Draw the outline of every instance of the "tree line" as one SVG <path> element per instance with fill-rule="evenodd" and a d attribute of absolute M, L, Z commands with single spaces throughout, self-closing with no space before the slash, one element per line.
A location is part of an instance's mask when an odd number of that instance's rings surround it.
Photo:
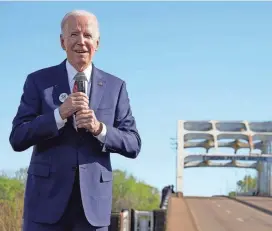
<path fill-rule="evenodd" d="M 158 189 L 144 182 L 139 180 L 134 176 L 124 171 L 118 170 L 114 170 L 113 173 L 114 177 L 113 184 L 113 205 L 112 212 L 118 212 L 124 209 L 132 209 L 150 211 L 159 208 L 160 202 L 160 193 Z M 27 175 L 27 168 L 22 168 L 15 172 L 14 176 L 8 176 L 4 171 L 0 175 L 0 231 L 17 231 L 21 230 L 21 226 L 23 209 L 23 204 L 24 192 Z"/>
<path fill-rule="evenodd" d="M 245 175 L 243 179 L 238 181 L 237 181 L 236 185 L 237 189 L 236 191 L 229 192 L 229 196 L 236 196 L 237 193 L 242 193 L 251 192 L 255 190 L 256 190 L 257 186 L 257 177 L 253 177 L 250 175 Z"/>

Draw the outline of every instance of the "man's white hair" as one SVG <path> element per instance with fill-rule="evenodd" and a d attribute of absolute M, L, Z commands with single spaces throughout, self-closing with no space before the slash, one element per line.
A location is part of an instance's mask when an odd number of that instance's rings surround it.
<path fill-rule="evenodd" d="M 95 15 L 87 11 L 83 10 L 74 10 L 72 11 L 67 13 L 64 17 L 61 22 L 61 33 L 64 34 L 64 30 L 67 19 L 71 16 L 87 16 L 93 21 L 96 26 L 96 28 L 93 35 L 95 39 L 99 39 L 100 35 L 98 23 L 98 21 Z"/>

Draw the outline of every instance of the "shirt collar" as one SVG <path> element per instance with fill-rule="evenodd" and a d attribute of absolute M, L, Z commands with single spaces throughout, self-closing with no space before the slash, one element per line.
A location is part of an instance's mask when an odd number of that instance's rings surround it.
<path fill-rule="evenodd" d="M 78 72 L 69 62 L 70 61 L 66 60 L 66 66 L 68 77 L 69 82 L 72 82 L 75 76 Z M 92 69 L 92 64 L 90 65 L 83 71 L 86 77 L 88 82 L 90 81 Z"/>

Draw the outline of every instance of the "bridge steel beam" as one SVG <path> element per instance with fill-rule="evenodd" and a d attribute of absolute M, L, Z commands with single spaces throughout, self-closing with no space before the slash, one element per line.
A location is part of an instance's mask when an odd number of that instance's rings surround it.
<path fill-rule="evenodd" d="M 221 167 L 254 168 L 258 171 L 258 190 L 260 195 L 272 196 L 272 126 L 272 122 L 252 122 L 244 120 L 242 121 L 222 121 L 214 120 L 198 121 L 178 120 L 177 139 L 177 150 L 176 173 L 176 189 L 178 193 L 183 193 L 183 189 L 184 169 L 194 167 Z M 194 150 L 204 150 L 204 152 L 196 151 L 192 152 L 188 152 L 189 149 Z M 254 161 L 247 164 L 238 162 L 241 161 Z M 231 152 L 223 150 L 222 148 L 226 148 L 231 149 Z M 237 154 L 239 151 L 247 149 L 241 154 Z M 213 161 L 221 161 L 226 163 L 216 163 Z"/>

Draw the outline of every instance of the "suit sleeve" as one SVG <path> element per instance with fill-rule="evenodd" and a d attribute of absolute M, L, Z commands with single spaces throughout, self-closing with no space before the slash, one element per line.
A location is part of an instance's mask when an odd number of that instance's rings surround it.
<path fill-rule="evenodd" d="M 115 117 L 115 121 L 114 126 L 107 126 L 107 130 L 104 143 L 104 147 L 107 151 L 120 154 L 126 157 L 131 158 L 136 158 L 140 152 L 141 146 L 141 140 L 140 136 L 136 127 L 136 123 L 135 119 L 132 114 L 125 82 L 123 82 L 119 95 L 116 111 Z"/>
<path fill-rule="evenodd" d="M 11 145 L 14 151 L 24 151 L 30 147 L 44 140 L 54 137 L 58 135 L 58 129 L 56 124 L 54 115 L 54 111 L 41 115 L 41 99 L 36 85 L 35 84 L 33 76 L 29 74 L 24 85 L 23 92 L 17 112 L 12 124 L 12 130 L 9 139 Z"/>

